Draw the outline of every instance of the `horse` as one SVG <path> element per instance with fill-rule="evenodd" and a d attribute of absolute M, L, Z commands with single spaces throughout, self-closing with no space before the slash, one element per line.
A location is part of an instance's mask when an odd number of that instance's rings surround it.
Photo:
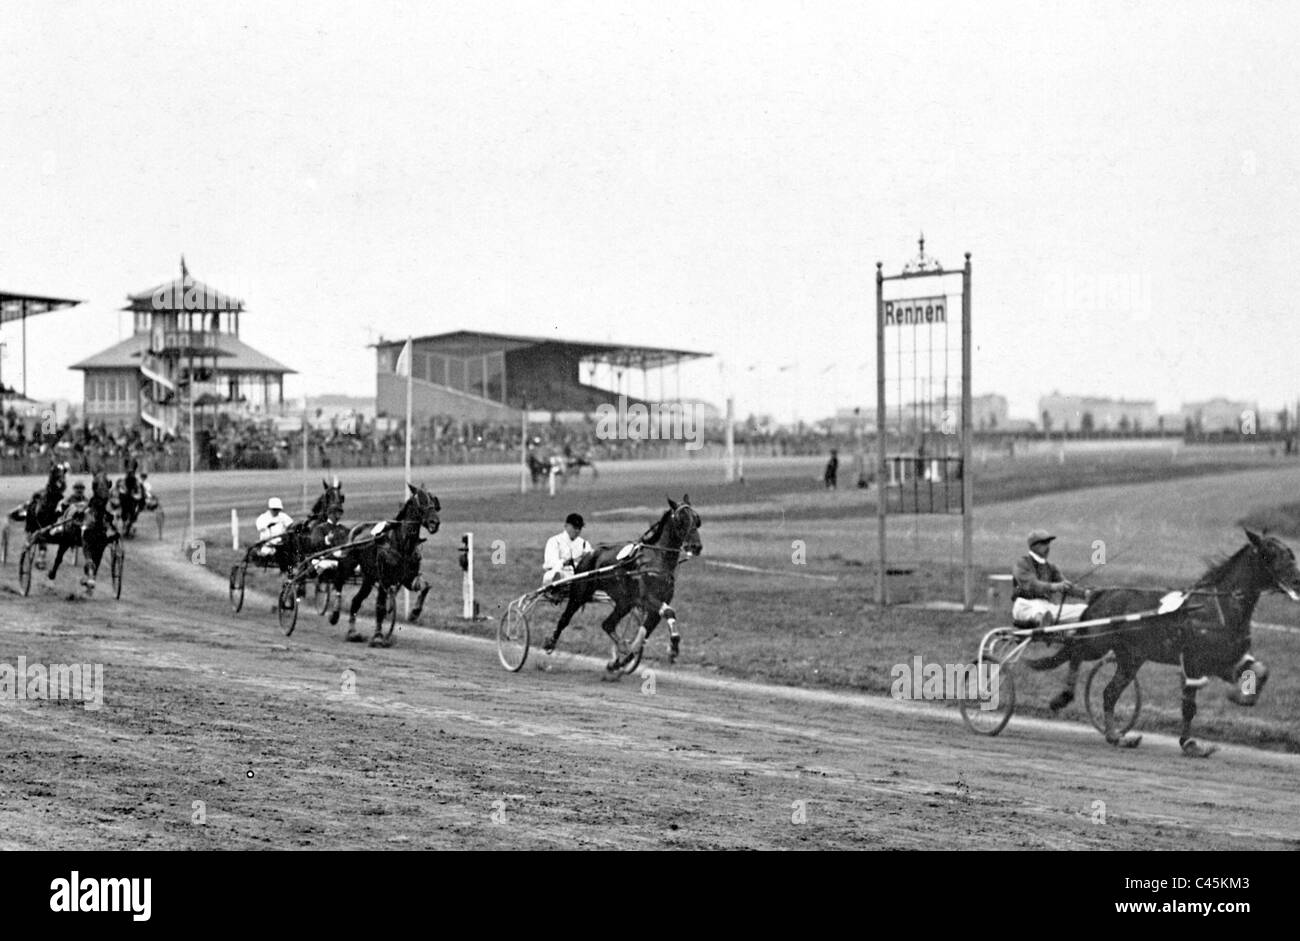
<path fill-rule="evenodd" d="M 54 580 L 66 552 L 71 548 L 84 549 L 85 560 L 81 585 L 91 592 L 94 587 L 94 576 L 98 570 L 104 548 L 116 533 L 112 520 L 110 501 L 112 494 L 112 483 L 105 472 L 100 469 L 92 480 L 92 495 L 83 507 L 69 506 L 62 520 L 46 531 L 41 538 L 43 544 L 53 544 L 58 547 L 54 561 L 47 575 L 50 582 Z"/>
<path fill-rule="evenodd" d="M 300 559 L 304 556 L 321 550 L 340 541 L 344 527 L 329 520 L 331 510 L 343 510 L 345 499 L 339 479 L 335 476 L 332 483 L 322 480 L 323 490 L 305 519 L 293 523 L 286 531 L 294 560 Z"/>
<path fill-rule="evenodd" d="M 441 502 L 423 488 L 408 484 L 410 494 L 393 521 L 357 524 L 349 530 L 347 541 L 363 543 L 340 551 L 338 563 L 334 570 L 334 607 L 330 617 L 330 625 L 337 625 L 340 615 L 342 591 L 347 579 L 359 568 L 363 580 L 351 603 L 347 641 L 361 641 L 365 639 L 355 628 L 358 610 L 374 586 L 379 585 L 376 603 L 376 629 L 369 646 L 389 646 L 391 642 L 383 637 L 382 624 L 387 614 L 388 593 L 400 586 L 417 593 L 417 601 L 410 614 L 411 622 L 419 618 L 426 597 L 432 586 L 420 574 L 420 530 L 424 527 L 431 535 L 439 531 Z"/>
<path fill-rule="evenodd" d="M 1275 537 L 1246 530 L 1247 544 L 1232 555 L 1213 564 L 1181 599 L 1172 598 L 1181 605 L 1159 619 L 1138 621 L 1130 627 L 1109 630 L 1106 625 L 1084 628 L 1066 638 L 1061 651 L 1025 663 L 1034 670 L 1047 670 L 1069 661 L 1065 689 L 1050 702 L 1054 713 L 1072 701 L 1081 663 L 1115 652 L 1117 671 L 1103 692 L 1106 740 L 1112 745 L 1132 748 L 1140 744 L 1141 735 L 1119 736 L 1115 726 L 1114 707 L 1145 661 L 1182 666 L 1182 752 L 1189 757 L 1209 757 L 1218 746 L 1202 746 L 1191 737 L 1191 725 L 1196 712 L 1196 694 L 1212 674 L 1237 687 L 1227 697 L 1239 705 L 1254 706 L 1268 677 L 1267 666 L 1251 655 L 1251 616 L 1263 591 L 1277 591 L 1300 603 L 1300 575 L 1293 550 Z M 1170 594 L 1160 590 L 1118 588 L 1095 591 L 1079 620 L 1084 621 L 1160 609 Z M 1205 599 L 1202 603 L 1187 604 L 1193 599 Z"/>
<path fill-rule="evenodd" d="M 66 489 L 67 474 L 70 468 L 66 463 L 52 462 L 45 489 L 34 494 L 27 506 L 25 516 L 25 531 L 29 540 L 40 530 L 53 525 L 59 520 L 59 507 Z M 35 568 L 44 568 L 45 547 L 42 543 L 40 557 L 35 564 Z"/>
<path fill-rule="evenodd" d="M 145 503 L 145 499 L 138 475 L 138 462 L 133 460 L 128 465 L 125 475 L 118 482 L 116 502 L 118 506 L 119 518 L 122 524 L 122 537 L 131 538 L 136 523 Z"/>
<path fill-rule="evenodd" d="M 578 561 L 574 575 L 610 569 L 592 577 L 577 579 L 569 584 L 568 603 L 553 632 L 544 642 L 543 649 L 551 653 L 574 615 L 590 601 L 598 590 L 604 590 L 614 602 L 614 608 L 602 623 L 602 628 L 610 637 L 619 654 L 606 665 L 607 672 L 616 673 L 634 657 L 662 619 L 666 619 L 670 630 L 670 662 L 674 662 L 680 651 L 680 635 L 677 629 L 677 615 L 671 604 L 674 592 L 675 575 L 680 555 L 697 556 L 703 551 L 699 533 L 701 519 L 685 494 L 680 504 L 668 498 L 669 508 L 641 537 L 629 555 L 624 544 L 601 544 Z M 626 649 L 615 633 L 616 625 L 635 608 L 640 608 L 646 617 L 630 649 Z"/>
<path fill-rule="evenodd" d="M 84 559 L 82 584 L 90 594 L 95 589 L 95 581 L 106 547 L 122 537 L 114 525 L 111 503 L 112 484 L 104 472 L 100 471 L 96 475 L 92 484 L 92 495 L 88 503 L 85 517 L 81 532 L 81 543 Z"/>

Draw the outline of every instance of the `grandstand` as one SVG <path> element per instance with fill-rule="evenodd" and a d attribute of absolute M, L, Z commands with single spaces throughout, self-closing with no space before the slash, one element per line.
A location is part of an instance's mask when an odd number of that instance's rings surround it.
<path fill-rule="evenodd" d="M 659 401 L 681 399 L 678 374 L 672 394 L 665 394 L 664 384 L 668 369 L 712 354 L 674 349 L 467 331 L 456 331 L 412 339 L 412 416 L 416 426 L 436 415 L 449 415 L 467 421 L 518 421 L 524 410 L 590 415 L 621 392 L 628 395 L 628 403 L 649 403 L 649 370 L 658 371 Z M 398 359 L 406 340 L 382 340 L 374 345 L 377 356 L 376 412 L 380 415 L 405 415 L 407 378 L 397 373 Z M 610 389 L 594 384 L 598 372 L 627 378 L 631 387 L 633 371 L 640 371 L 642 396 L 631 396 L 628 389 Z"/>

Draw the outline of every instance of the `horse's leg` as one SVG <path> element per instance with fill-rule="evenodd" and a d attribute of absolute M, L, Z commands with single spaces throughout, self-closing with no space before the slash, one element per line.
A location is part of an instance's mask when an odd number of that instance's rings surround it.
<path fill-rule="evenodd" d="M 383 636 L 383 623 L 387 614 L 387 610 L 389 591 L 388 587 L 381 580 L 377 582 L 378 588 L 376 594 L 375 619 L 375 630 L 368 644 L 373 647 L 378 646 L 386 646 Z"/>
<path fill-rule="evenodd" d="M 1182 693 L 1182 708 L 1183 726 L 1179 741 L 1184 755 L 1188 757 L 1206 758 L 1218 750 L 1216 745 L 1202 746 L 1190 737 L 1191 723 L 1197 711 L 1196 702 L 1196 696 L 1197 692 L 1205 682 L 1204 678 L 1197 680 L 1189 680 L 1184 675 Z"/>
<path fill-rule="evenodd" d="M 628 662 L 644 642 L 646 634 L 646 629 L 644 625 L 640 628 L 631 648 L 625 648 L 620 642 L 616 632 L 616 628 L 619 622 L 630 613 L 634 606 L 633 602 L 624 598 L 615 603 L 614 608 L 602 623 L 602 628 L 610 637 L 617 651 L 616 655 L 606 666 L 607 671 L 612 673 L 617 671 Z"/>
<path fill-rule="evenodd" d="M 1115 706 L 1123 692 L 1136 676 L 1140 663 L 1133 664 L 1129 655 L 1119 655 L 1117 650 L 1117 670 L 1103 692 L 1104 734 L 1107 742 L 1113 745 L 1131 748 L 1137 747 L 1141 741 L 1141 735 L 1130 735 L 1122 736 L 1117 732 L 1114 712 Z"/>
<path fill-rule="evenodd" d="M 375 583 L 374 577 L 363 570 L 362 582 L 350 605 L 350 616 L 348 632 L 345 638 L 349 641 L 362 641 L 366 638 L 356 630 L 356 617 L 361 605 L 370 592 Z"/>
<path fill-rule="evenodd" d="M 553 651 L 563 631 L 568 625 L 576 612 L 582 608 L 586 601 L 578 585 L 570 585 L 570 590 L 566 607 L 562 613 L 553 632 L 543 643 L 543 651 L 549 653 Z"/>
<path fill-rule="evenodd" d="M 60 541 L 59 543 L 54 562 L 46 577 L 51 581 L 55 579 L 59 567 L 68 547 L 67 543 Z"/>
<path fill-rule="evenodd" d="M 1076 654 L 1070 657 L 1064 687 L 1049 703 L 1049 707 L 1053 714 L 1058 713 L 1073 701 L 1078 680 L 1082 658 Z"/>
<path fill-rule="evenodd" d="M 410 622 L 416 622 L 420 616 L 427 596 L 431 590 L 431 584 L 421 575 L 417 574 L 406 587 L 410 590 L 417 593 L 416 602 L 412 608 L 409 617 Z"/>
<path fill-rule="evenodd" d="M 661 617 L 667 622 L 670 634 L 669 639 L 670 643 L 669 650 L 670 663 L 674 663 L 679 655 L 680 649 L 681 636 L 677 626 L 677 615 L 674 608 L 668 602 L 663 602 L 658 611 L 646 619 L 646 631 L 647 637 L 651 634 Z"/>
<path fill-rule="evenodd" d="M 1234 686 L 1227 696 L 1229 700 L 1239 705 L 1249 707 L 1255 705 L 1268 677 L 1268 667 L 1248 653 L 1234 667 L 1229 680 Z"/>
<path fill-rule="evenodd" d="M 332 626 L 337 624 L 341 613 L 341 602 L 344 586 L 357 566 L 350 558 L 339 559 L 333 573 L 333 589 L 332 608 L 329 618 L 329 622 Z"/>

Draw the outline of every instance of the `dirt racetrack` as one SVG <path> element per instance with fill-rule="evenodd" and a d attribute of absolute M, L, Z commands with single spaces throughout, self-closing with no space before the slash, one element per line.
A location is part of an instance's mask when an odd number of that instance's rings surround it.
<path fill-rule="evenodd" d="M 1016 717 L 998 739 L 974 737 L 950 707 L 730 681 L 692 667 L 604 682 L 598 661 L 561 653 L 542 671 L 536 649 L 521 674 L 506 674 L 497 661 L 488 623 L 479 638 L 402 624 L 391 650 L 344 644 L 342 632 L 307 610 L 290 639 L 278 632 L 270 595 L 251 589 L 243 615 L 232 616 L 221 580 L 182 561 L 174 543 L 141 538 L 130 543 L 124 598 L 69 599 L 72 575 L 62 576 L 57 594 L 37 576 L 30 599 L 15 595 L 14 562 L 0 572 L 0 630 L 7 662 L 104 663 L 104 707 L 96 712 L 68 702 L 0 700 L 0 720 L 10 757 L 0 768 L 0 849 L 472 848 L 972 848 L 1274 849 L 1300 847 L 1294 788 L 1300 756 L 1227 746 L 1209 762 L 1184 759 L 1171 738 L 1149 735 L 1135 752 L 1114 751 L 1090 728 Z M 220 520 L 220 500 L 214 500 L 207 521 Z"/>

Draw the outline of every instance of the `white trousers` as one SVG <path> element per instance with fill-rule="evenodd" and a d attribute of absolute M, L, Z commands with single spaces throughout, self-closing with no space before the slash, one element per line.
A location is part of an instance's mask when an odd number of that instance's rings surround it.
<path fill-rule="evenodd" d="M 1012 615 L 1014 621 L 1029 621 L 1042 625 L 1043 615 L 1049 613 L 1057 619 L 1057 623 L 1079 621 L 1088 604 L 1082 602 L 1059 604 L 1046 599 L 1035 599 L 1017 598 L 1013 604 Z"/>

